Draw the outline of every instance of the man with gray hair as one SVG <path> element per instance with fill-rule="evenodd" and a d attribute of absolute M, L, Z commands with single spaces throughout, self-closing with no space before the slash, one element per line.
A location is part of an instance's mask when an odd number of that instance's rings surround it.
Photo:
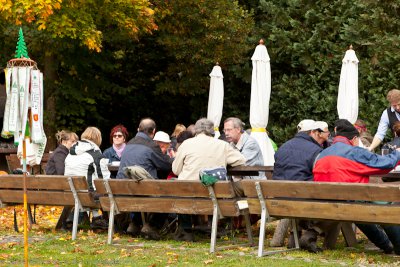
<path fill-rule="evenodd" d="M 195 137 L 189 139 L 182 143 L 177 152 L 172 165 L 172 171 L 178 176 L 178 180 L 199 180 L 199 173 L 201 169 L 208 168 L 219 167 L 221 166 L 226 167 L 226 165 L 235 166 L 244 165 L 246 161 L 245 157 L 237 150 L 236 150 L 227 143 L 223 141 L 214 138 L 214 127 L 213 122 L 205 118 L 202 118 L 197 121 L 195 125 Z"/>
<path fill-rule="evenodd" d="M 197 121 L 194 127 L 195 133 L 195 137 L 185 140 L 179 147 L 172 165 L 172 171 L 178 176 L 178 180 L 200 180 L 200 170 L 220 167 L 244 165 L 246 161 L 245 157 L 237 150 L 224 141 L 214 138 L 214 126 L 213 122 L 205 118 L 202 118 Z M 174 237 L 177 240 L 193 241 L 193 234 L 191 231 L 191 222 L 190 217 L 181 214 L 179 217 L 178 229 Z"/>
<path fill-rule="evenodd" d="M 228 117 L 224 122 L 224 131 L 226 140 L 235 148 L 241 152 L 246 159 L 246 166 L 263 166 L 264 162 L 263 156 L 260 147 L 255 139 L 245 132 L 243 128 L 244 124 L 239 118 L 233 117 Z M 265 179 L 265 175 L 260 171 L 260 176 L 248 177 L 243 178 Z"/>

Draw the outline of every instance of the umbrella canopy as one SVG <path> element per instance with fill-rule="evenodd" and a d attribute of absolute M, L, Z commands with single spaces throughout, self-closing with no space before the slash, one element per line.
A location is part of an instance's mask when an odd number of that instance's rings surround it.
<path fill-rule="evenodd" d="M 358 65 L 359 61 L 354 51 L 351 46 L 346 52 L 344 57 L 342 61 L 342 65 L 339 84 L 338 97 L 337 107 L 338 113 L 340 119 L 348 119 L 353 125 L 356 121 L 358 116 L 359 99 L 358 98 Z"/>
<path fill-rule="evenodd" d="M 250 111 L 250 122 L 252 129 L 251 135 L 256 139 L 261 149 L 264 159 L 264 166 L 270 166 L 274 165 L 274 152 L 272 144 L 267 134 L 266 129 L 268 123 L 269 109 L 269 103 L 271 91 L 271 81 L 270 58 L 269 56 L 263 40 L 260 40 L 260 44 L 256 48 L 252 58 L 252 63 L 253 67 L 252 74 L 251 92 Z"/>
<path fill-rule="evenodd" d="M 215 138 L 218 138 L 220 136 L 219 127 L 221 121 L 223 108 L 224 91 L 223 76 L 221 68 L 218 64 L 213 67 L 212 71 L 210 74 L 211 79 L 210 80 L 210 88 L 208 106 L 207 119 L 211 120 L 214 124 L 215 132 Z"/>

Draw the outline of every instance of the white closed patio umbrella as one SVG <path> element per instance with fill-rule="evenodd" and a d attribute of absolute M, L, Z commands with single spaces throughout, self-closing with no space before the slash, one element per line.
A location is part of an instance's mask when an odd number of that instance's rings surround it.
<path fill-rule="evenodd" d="M 207 119 L 211 120 L 214 123 L 215 137 L 216 138 L 220 137 L 219 126 L 221 121 L 223 108 L 224 91 L 223 76 L 221 68 L 217 63 L 213 68 L 210 74 L 211 79 L 210 80 L 210 86 L 208 106 Z"/>
<path fill-rule="evenodd" d="M 340 119 L 346 119 L 353 124 L 356 122 L 358 115 L 359 102 L 358 95 L 358 65 L 359 61 L 354 51 L 351 46 L 346 52 L 344 57 L 342 61 L 342 65 L 339 85 L 337 105 L 338 114 Z"/>
<path fill-rule="evenodd" d="M 271 78 L 270 59 L 269 55 L 262 39 L 256 49 L 251 59 L 253 67 L 252 74 L 251 90 L 250 113 L 250 122 L 252 129 L 251 134 L 257 141 L 261 149 L 264 159 L 264 166 L 274 166 L 274 150 L 271 142 L 267 134 L 266 129 L 268 123 L 269 111 L 269 105 L 271 90 Z"/>

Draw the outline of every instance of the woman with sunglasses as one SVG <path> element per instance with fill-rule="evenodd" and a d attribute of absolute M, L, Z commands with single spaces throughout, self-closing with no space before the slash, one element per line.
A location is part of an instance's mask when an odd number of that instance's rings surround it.
<path fill-rule="evenodd" d="M 109 159 L 109 163 L 115 162 L 116 161 L 120 161 L 122 153 L 126 146 L 126 141 L 128 137 L 128 132 L 126 128 L 121 124 L 119 124 L 112 128 L 110 135 L 110 142 L 112 146 L 106 149 L 103 153 L 104 156 Z"/>

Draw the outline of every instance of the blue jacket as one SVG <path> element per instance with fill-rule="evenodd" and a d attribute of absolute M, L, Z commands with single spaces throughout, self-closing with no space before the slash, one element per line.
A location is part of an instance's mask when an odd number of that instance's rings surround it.
<path fill-rule="evenodd" d="M 295 137 L 289 140 L 282 145 L 275 154 L 275 161 L 273 175 L 273 180 L 288 180 L 311 181 L 313 178 L 312 170 L 315 159 L 322 150 L 322 147 L 310 136 L 304 132 L 300 132 L 295 135 Z"/>
<path fill-rule="evenodd" d="M 105 156 L 108 160 L 109 158 L 109 163 L 116 161 L 120 161 L 121 159 L 117 154 L 113 147 L 114 146 L 112 146 L 108 148 L 103 152 L 104 158 Z"/>
<path fill-rule="evenodd" d="M 138 132 L 134 138 L 128 142 L 122 154 L 121 159 L 120 166 L 116 178 L 127 178 L 124 173 L 124 168 L 128 166 L 133 166 L 137 165 L 143 167 L 152 177 L 157 178 L 157 170 L 170 171 L 172 166 L 172 159 L 167 155 L 163 154 L 159 146 L 148 136 L 142 132 Z"/>

